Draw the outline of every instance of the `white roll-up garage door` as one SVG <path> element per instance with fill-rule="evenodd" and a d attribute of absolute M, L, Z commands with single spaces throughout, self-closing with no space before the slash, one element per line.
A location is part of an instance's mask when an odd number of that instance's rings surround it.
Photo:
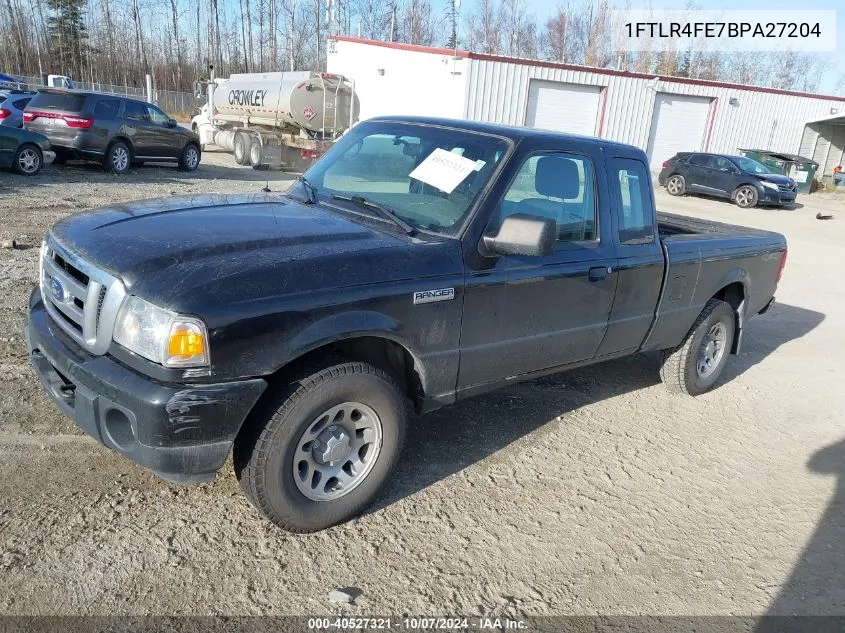
<path fill-rule="evenodd" d="M 679 152 L 703 151 L 711 103 L 711 98 L 665 93 L 657 93 L 655 102 L 647 152 L 652 168 L 658 168 L 665 161 Z"/>
<path fill-rule="evenodd" d="M 601 91 L 601 87 L 531 79 L 529 86 L 529 94 L 526 121 L 526 126 L 591 136 L 596 134 Z"/>

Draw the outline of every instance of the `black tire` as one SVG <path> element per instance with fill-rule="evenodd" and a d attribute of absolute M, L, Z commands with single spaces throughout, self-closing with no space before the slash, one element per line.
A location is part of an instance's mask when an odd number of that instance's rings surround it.
<path fill-rule="evenodd" d="M 251 168 L 259 170 L 265 168 L 263 161 L 263 147 L 260 140 L 254 139 L 250 147 L 249 154 L 249 164 L 253 167 Z"/>
<path fill-rule="evenodd" d="M 198 168 L 201 158 L 201 149 L 194 143 L 188 143 L 180 156 L 178 165 L 180 170 L 188 172 L 193 172 Z"/>
<path fill-rule="evenodd" d="M 695 396 L 708 391 L 717 381 L 725 366 L 734 340 L 736 325 L 734 309 L 727 303 L 717 299 L 711 299 L 705 306 L 681 344 L 675 348 L 664 350 L 660 372 L 661 380 L 670 391 Z M 718 324 L 724 329 L 724 340 L 718 362 L 712 364 L 707 374 L 703 376 L 699 371 L 699 364 L 705 354 L 705 341 L 709 334 Z"/>
<path fill-rule="evenodd" d="M 673 174 L 666 182 L 665 188 L 669 194 L 675 196 L 681 196 L 685 194 L 685 178 L 679 174 Z"/>
<path fill-rule="evenodd" d="M 250 136 L 241 132 L 236 132 L 233 142 L 233 150 L 235 161 L 238 165 L 247 165 L 249 162 L 249 153 L 252 141 Z"/>
<path fill-rule="evenodd" d="M 752 208 L 756 206 L 758 202 L 759 196 L 756 188 L 750 185 L 742 185 L 736 189 L 732 197 L 735 203 L 741 208 Z"/>
<path fill-rule="evenodd" d="M 33 176 L 39 173 L 43 166 L 43 154 L 39 147 L 30 143 L 23 143 L 16 151 L 13 158 L 12 166 L 15 172 L 21 175 L 28 176 Z"/>
<path fill-rule="evenodd" d="M 235 471 L 242 488 L 253 504 L 272 522 L 285 530 L 296 533 L 314 532 L 337 524 L 358 515 L 373 500 L 389 477 L 398 461 L 404 440 L 407 412 L 405 398 L 397 382 L 385 372 L 367 363 L 350 361 L 329 365 L 292 382 L 273 397 L 246 423 L 251 425 L 236 440 L 234 452 Z M 295 456 L 306 431 L 315 427 L 324 413 L 334 406 L 349 402 L 361 403 L 376 413 L 381 427 L 381 445 L 373 464 L 357 485 L 338 498 L 326 501 L 308 499 L 299 488 L 294 475 Z"/>
<path fill-rule="evenodd" d="M 132 164 L 132 159 L 131 150 L 125 142 L 121 141 L 115 141 L 110 145 L 106 151 L 104 161 L 104 168 L 108 171 L 120 175 L 127 173 L 130 169 Z"/>

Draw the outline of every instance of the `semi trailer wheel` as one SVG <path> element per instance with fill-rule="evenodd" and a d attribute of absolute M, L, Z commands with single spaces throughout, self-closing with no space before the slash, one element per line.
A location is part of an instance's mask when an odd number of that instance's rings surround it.
<path fill-rule="evenodd" d="M 250 136 L 242 132 L 236 132 L 233 142 L 233 151 L 235 160 L 238 165 L 246 165 L 249 161 L 249 153 L 252 140 Z"/>
<path fill-rule="evenodd" d="M 367 363 L 350 361 L 330 364 L 312 373 L 308 372 L 282 389 L 248 422 L 249 426 L 236 441 L 234 452 L 235 473 L 243 489 L 256 508 L 280 528 L 297 533 L 312 532 L 326 528 L 356 516 L 370 503 L 388 479 L 398 461 L 403 443 L 407 411 L 404 395 L 395 380 L 382 370 Z"/>
<path fill-rule="evenodd" d="M 249 153 L 249 163 L 253 169 L 260 169 L 264 168 L 263 161 L 263 148 L 262 144 L 259 140 L 255 139 L 252 142 Z"/>
<path fill-rule="evenodd" d="M 718 379 L 724 368 L 732 347 L 735 333 L 735 312 L 729 304 L 717 299 L 711 299 L 706 305 L 681 344 L 672 349 L 664 350 L 660 372 L 661 379 L 670 391 L 696 396 L 710 389 Z"/>

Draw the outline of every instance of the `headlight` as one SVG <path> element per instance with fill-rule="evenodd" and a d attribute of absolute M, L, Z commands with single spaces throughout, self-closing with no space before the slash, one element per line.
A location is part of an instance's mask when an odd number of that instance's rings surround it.
<path fill-rule="evenodd" d="M 766 181 L 760 181 L 762 186 L 765 187 L 769 189 L 776 190 L 778 189 L 778 185 L 775 183 L 770 182 Z"/>
<path fill-rule="evenodd" d="M 124 301 L 118 313 L 113 336 L 113 340 L 136 354 L 167 367 L 193 367 L 209 365 L 208 335 L 205 325 L 198 319 L 182 316 L 154 305 L 136 296 L 128 296 Z"/>

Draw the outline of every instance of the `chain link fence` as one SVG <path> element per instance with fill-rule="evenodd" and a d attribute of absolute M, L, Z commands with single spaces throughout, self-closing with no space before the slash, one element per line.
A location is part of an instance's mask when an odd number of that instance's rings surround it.
<path fill-rule="evenodd" d="M 154 89 L 152 102 L 171 116 L 175 118 L 191 117 L 196 113 L 196 109 L 201 103 L 193 93 L 178 91 L 158 90 Z M 146 101 L 147 99 L 146 89 L 142 87 L 121 86 L 96 82 L 74 82 L 75 89 L 130 97 Z M 19 80 L 22 88 L 33 88 L 44 87 L 45 85 L 40 77 L 15 75 L 14 77 Z"/>

